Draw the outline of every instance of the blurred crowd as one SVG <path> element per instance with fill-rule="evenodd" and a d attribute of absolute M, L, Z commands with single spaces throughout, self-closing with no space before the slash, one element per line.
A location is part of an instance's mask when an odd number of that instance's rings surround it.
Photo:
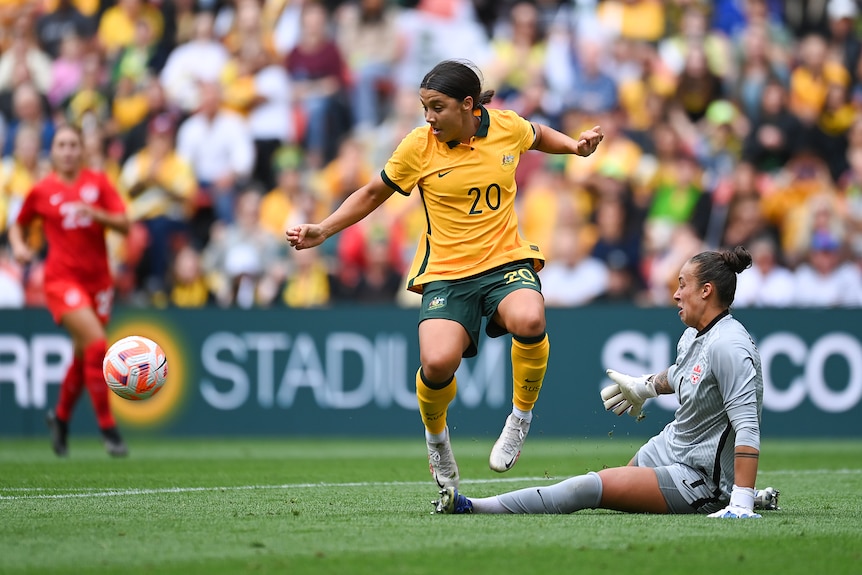
<path fill-rule="evenodd" d="M 540 275 L 548 306 L 576 306 L 594 302 L 631 302 L 645 306 L 669 306 L 682 262 L 700 250 L 745 245 L 754 256 L 754 267 L 740 275 L 735 306 L 811 307 L 862 306 L 862 65 L 857 0 L 536 0 L 532 2 L 499 0 L 3 0 L 0 7 L 0 307 L 40 306 L 42 269 L 38 262 L 23 269 L 10 259 L 5 232 L 33 183 L 47 173 L 49 143 L 57 124 L 74 123 L 84 130 L 87 164 L 106 173 L 124 197 L 133 225 L 128 237 L 109 237 L 119 303 L 160 306 L 318 307 L 346 303 L 418 305 L 418 297 L 403 290 L 405 272 L 426 223 L 420 197 L 395 195 L 366 219 L 313 250 L 289 251 L 283 231 L 295 222 L 318 221 L 379 170 L 404 135 L 424 122 L 417 91 L 423 75 L 442 58 L 468 58 L 482 70 L 486 88 L 496 90 L 494 105 L 574 135 L 599 123 L 606 137 L 596 153 L 587 158 L 526 153 L 518 170 L 521 235 L 541 245 L 549 260 Z M 45 245 L 37 228 L 28 239 L 37 247 Z"/>

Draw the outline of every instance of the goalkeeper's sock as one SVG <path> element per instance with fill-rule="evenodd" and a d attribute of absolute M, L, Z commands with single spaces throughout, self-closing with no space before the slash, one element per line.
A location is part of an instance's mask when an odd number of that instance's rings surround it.
<path fill-rule="evenodd" d="M 448 406 L 455 397 L 457 390 L 457 382 L 454 376 L 445 382 L 437 383 L 427 380 L 421 368 L 416 373 L 416 388 L 420 414 L 427 433 L 432 436 L 445 433 Z"/>
<path fill-rule="evenodd" d="M 531 412 L 538 398 L 539 394 L 547 368 L 550 346 L 547 334 L 533 338 L 522 338 L 514 335 L 512 339 L 511 356 L 513 375 L 513 406 L 523 412 Z"/>
<path fill-rule="evenodd" d="M 72 361 L 61 384 L 58 402 L 56 407 L 55 414 L 58 421 L 66 423 L 70 420 L 73 409 L 79 398 L 83 390 L 84 383 L 83 368 L 83 357 L 74 354 Z"/>
<path fill-rule="evenodd" d="M 474 513 L 558 514 L 567 514 L 584 509 L 595 509 L 600 505 L 602 493 L 602 484 L 600 476 L 593 471 L 585 475 L 576 476 L 550 486 L 526 488 L 489 498 L 472 498 Z M 505 510 L 500 512 L 501 507 Z"/>
<path fill-rule="evenodd" d="M 99 339 L 86 346 L 83 355 L 83 378 L 89 392 L 99 428 L 105 430 L 116 426 L 115 421 L 111 412 L 109 397 L 109 390 L 104 380 L 102 365 L 107 348 L 105 339 Z"/>

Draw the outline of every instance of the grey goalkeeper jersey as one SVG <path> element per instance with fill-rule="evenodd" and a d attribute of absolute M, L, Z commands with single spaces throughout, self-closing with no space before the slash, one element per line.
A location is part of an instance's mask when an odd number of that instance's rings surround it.
<path fill-rule="evenodd" d="M 678 341 L 676 362 L 668 370 L 668 379 L 680 403 L 674 418 L 661 433 L 669 459 L 666 463 L 681 463 L 699 470 L 712 479 L 715 487 L 725 494 L 730 493 L 734 476 L 734 445 L 744 445 L 759 449 L 763 383 L 760 355 L 750 335 L 740 322 L 727 313 L 699 335 L 696 329 L 688 328 Z"/>

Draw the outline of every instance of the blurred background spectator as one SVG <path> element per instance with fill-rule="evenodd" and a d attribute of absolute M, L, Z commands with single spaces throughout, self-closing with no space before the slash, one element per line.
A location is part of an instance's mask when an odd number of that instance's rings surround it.
<path fill-rule="evenodd" d="M 0 255 L 7 242 L 2 233 L 36 178 L 45 172 L 47 148 L 56 126 L 70 121 L 83 129 L 88 166 L 103 171 L 124 190 L 135 225 L 128 239 L 109 240 L 121 301 L 135 305 L 316 307 L 346 303 L 416 304 L 403 289 L 405 268 L 426 225 L 420 194 L 392 198 L 374 215 L 317 251 L 288 252 L 283 231 L 294 222 L 320 219 L 380 169 L 405 134 L 425 122 L 416 90 L 423 75 L 442 58 L 469 58 L 484 74 L 485 88 L 497 90 L 492 104 L 574 134 L 599 123 L 606 134 L 601 148 L 588 159 L 525 153 L 519 165 L 517 210 L 522 233 L 547 253 L 546 296 L 557 305 L 614 302 L 669 306 L 682 260 L 701 249 L 745 245 L 753 252 L 754 267 L 740 276 L 737 306 L 857 306 L 862 262 L 862 23 L 859 0 L 781 2 L 777 0 L 285 0 L 40 0 L 0 5 Z M 40 261 L 25 273 L 0 256 L 4 290 L 13 304 L 40 305 Z M 38 228 L 28 241 L 41 246 Z"/>

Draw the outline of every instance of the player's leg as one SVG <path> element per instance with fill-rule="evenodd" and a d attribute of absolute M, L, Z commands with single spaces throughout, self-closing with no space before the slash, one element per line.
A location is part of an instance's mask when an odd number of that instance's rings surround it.
<path fill-rule="evenodd" d="M 434 318 L 426 319 L 419 324 L 419 341 L 421 366 L 416 375 L 416 386 L 420 415 L 424 423 L 430 470 L 439 487 L 453 486 L 457 487 L 459 480 L 459 472 L 452 450 L 446 421 L 448 406 L 456 396 L 457 384 L 454 374 L 460 364 L 462 355 L 471 343 L 469 336 L 461 324 L 447 319 Z"/>
<path fill-rule="evenodd" d="M 68 430 L 73 410 L 83 390 L 84 383 L 83 372 L 83 359 L 76 349 L 73 353 L 72 361 L 61 384 L 58 401 L 55 409 L 49 411 L 46 415 L 46 421 L 51 435 L 52 447 L 55 454 L 62 457 L 68 455 Z"/>
<path fill-rule="evenodd" d="M 549 340 L 545 330 L 544 302 L 534 273 L 528 266 L 521 266 L 513 276 L 512 271 L 504 273 L 502 285 L 496 288 L 496 293 L 508 291 L 498 304 L 489 324 L 489 334 L 497 326 L 512 334 L 511 356 L 513 377 L 513 408 L 499 439 L 493 447 L 488 463 L 492 470 L 503 472 L 512 468 L 519 456 L 531 424 L 533 408 L 538 398 L 546 373 L 550 349 Z"/>
<path fill-rule="evenodd" d="M 104 326 L 94 307 L 86 306 L 74 309 L 63 315 L 61 322 L 71 335 L 76 351 L 82 358 L 82 371 L 84 384 L 88 390 L 100 430 L 102 434 L 106 449 L 111 456 L 125 456 L 128 451 L 118 431 L 111 411 L 109 393 L 102 374 L 102 364 L 107 347 Z"/>
<path fill-rule="evenodd" d="M 447 514 L 476 513 L 555 514 L 567 514 L 586 509 L 602 508 L 634 512 L 667 513 L 667 505 L 657 479 L 656 471 L 650 468 L 622 467 L 606 469 L 577 476 L 546 486 L 525 488 L 486 498 L 468 498 L 454 489 L 442 489 L 440 501 L 435 502 L 435 512 Z"/>

